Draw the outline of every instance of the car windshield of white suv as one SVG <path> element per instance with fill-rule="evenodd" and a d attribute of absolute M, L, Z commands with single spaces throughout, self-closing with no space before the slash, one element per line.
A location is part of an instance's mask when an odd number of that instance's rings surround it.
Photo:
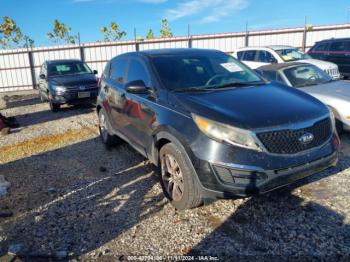
<path fill-rule="evenodd" d="M 64 62 L 62 63 L 52 64 L 48 65 L 48 75 L 52 77 L 53 76 L 63 76 L 67 75 L 84 74 L 91 74 L 92 70 L 84 63 L 80 62 Z"/>
<path fill-rule="evenodd" d="M 299 50 L 294 48 L 289 48 L 291 49 L 287 49 L 275 50 L 277 54 L 281 57 L 283 61 L 287 62 L 301 60 L 307 59 L 311 59 L 312 58 L 308 55 L 304 53 Z"/>
<path fill-rule="evenodd" d="M 178 91 L 185 91 L 229 88 L 260 84 L 265 84 L 265 82 L 254 72 L 230 56 L 223 53 L 211 53 L 209 54 L 202 54 L 166 55 L 156 56 L 152 58 L 154 66 L 162 82 L 167 89 Z"/>
<path fill-rule="evenodd" d="M 332 80 L 332 78 L 321 70 L 315 66 L 311 65 L 304 65 L 302 66 L 298 66 L 290 68 L 288 68 L 283 71 L 285 75 L 291 84 L 295 87 L 303 87 L 321 84 L 329 82 L 333 81 Z"/>

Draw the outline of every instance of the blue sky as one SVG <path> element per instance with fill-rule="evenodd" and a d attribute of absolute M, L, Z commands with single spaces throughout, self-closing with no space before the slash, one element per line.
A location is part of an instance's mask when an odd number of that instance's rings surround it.
<path fill-rule="evenodd" d="M 196 34 L 245 31 L 245 22 L 248 21 L 250 30 L 256 30 L 298 26 L 304 25 L 304 16 L 308 16 L 308 22 L 313 25 L 345 23 L 347 19 L 347 11 L 350 6 L 350 1 L 340 0 L 296 0 L 292 1 L 272 0 L 0 0 L 0 16 L 9 16 L 15 20 L 25 34 L 29 35 L 34 39 L 37 46 L 50 45 L 45 33 L 52 30 L 54 18 L 71 26 L 73 33 L 80 33 L 82 42 L 93 42 L 97 40 L 102 40 L 101 27 L 115 20 L 128 34 L 126 39 L 132 39 L 134 26 L 137 30 L 137 35 L 143 37 L 150 27 L 158 36 L 161 18 L 167 18 L 173 31 L 174 35 L 187 35 L 187 25 L 191 24 L 191 33 Z"/>

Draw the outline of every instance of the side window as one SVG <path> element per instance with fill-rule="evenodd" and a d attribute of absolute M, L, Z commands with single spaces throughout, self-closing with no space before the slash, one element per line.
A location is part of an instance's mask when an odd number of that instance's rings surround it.
<path fill-rule="evenodd" d="M 244 55 L 242 60 L 245 61 L 255 61 L 256 51 L 254 50 L 248 50 L 250 51 L 246 51 L 245 50 Z"/>
<path fill-rule="evenodd" d="M 276 81 L 276 72 L 272 71 L 264 71 L 263 74 L 263 76 L 269 80 L 270 81 Z"/>
<path fill-rule="evenodd" d="M 270 52 L 263 50 L 259 51 L 258 52 L 258 56 L 257 61 L 260 62 L 269 63 L 273 63 L 277 62 L 276 60 Z"/>
<path fill-rule="evenodd" d="M 137 60 L 134 59 L 130 61 L 127 78 L 127 83 L 137 80 L 141 80 L 147 85 L 145 86 L 150 86 L 150 78 L 146 68 L 145 67 L 143 63 Z"/>
<path fill-rule="evenodd" d="M 237 58 L 238 60 L 242 60 L 243 54 L 244 56 L 244 51 L 241 51 L 237 52 Z"/>
<path fill-rule="evenodd" d="M 318 51 L 320 52 L 324 51 L 328 51 L 328 43 L 319 43 L 321 44 L 317 44 L 317 46 L 311 51 Z"/>
<path fill-rule="evenodd" d="M 112 60 L 111 68 L 110 79 L 115 81 L 120 84 L 124 84 L 125 82 L 125 78 L 124 80 L 126 70 L 127 62 L 128 60 L 124 58 L 117 58 L 114 60 Z"/>
<path fill-rule="evenodd" d="M 348 42 L 346 41 L 339 41 L 331 43 L 330 47 L 330 51 L 339 52 L 345 52 L 350 51 Z"/>
<path fill-rule="evenodd" d="M 110 77 L 111 62 L 108 62 L 106 65 L 102 74 L 104 78 L 109 79 Z"/>
<path fill-rule="evenodd" d="M 280 83 L 285 84 L 284 81 L 281 76 L 280 73 L 277 73 L 277 76 L 276 81 Z"/>

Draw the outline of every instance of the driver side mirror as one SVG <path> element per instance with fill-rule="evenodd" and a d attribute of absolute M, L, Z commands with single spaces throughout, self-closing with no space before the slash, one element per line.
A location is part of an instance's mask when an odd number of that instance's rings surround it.
<path fill-rule="evenodd" d="M 148 94 L 149 92 L 149 88 L 145 85 L 144 81 L 140 80 L 134 80 L 136 81 L 132 81 L 126 84 L 125 88 L 128 93 L 139 94 Z"/>
<path fill-rule="evenodd" d="M 98 71 L 97 70 L 93 70 L 93 74 L 97 75 L 98 73 Z"/>

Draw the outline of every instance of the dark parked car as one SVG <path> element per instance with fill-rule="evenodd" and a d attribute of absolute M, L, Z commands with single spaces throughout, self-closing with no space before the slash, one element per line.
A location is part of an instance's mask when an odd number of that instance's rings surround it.
<path fill-rule="evenodd" d="M 50 109 L 55 112 L 59 110 L 62 104 L 73 104 L 85 102 L 95 102 L 98 93 L 97 80 L 96 76 L 97 72 L 90 69 L 87 64 L 79 60 L 53 60 L 44 62 L 41 68 L 38 85 L 39 93 L 42 101 L 49 101 Z"/>
<path fill-rule="evenodd" d="M 313 65 L 295 62 L 297 63 L 268 65 L 255 69 L 259 74 L 271 81 L 277 81 L 288 86 L 297 88 L 317 98 L 329 107 L 335 115 L 337 131 L 340 134 L 343 130 L 350 131 L 350 84 L 348 81 L 334 80 L 322 70 Z"/>
<path fill-rule="evenodd" d="M 339 140 L 334 130 L 334 120 L 326 106 L 314 98 L 296 89 L 265 81 L 253 71 L 230 56 L 220 51 L 193 49 L 164 49 L 123 54 L 114 58 L 107 64 L 102 76 L 101 87 L 97 102 L 101 139 L 108 147 L 124 140 L 160 168 L 160 180 L 164 193 L 175 207 L 180 210 L 198 206 L 207 199 L 243 196 L 267 192 L 313 174 L 336 164 Z"/>
<path fill-rule="evenodd" d="M 340 73 L 345 77 L 348 78 L 350 77 L 350 38 L 345 38 L 337 39 L 331 38 L 333 39 L 324 40 L 316 43 L 307 53 L 312 57 L 318 59 L 332 62 L 338 65 Z"/>

